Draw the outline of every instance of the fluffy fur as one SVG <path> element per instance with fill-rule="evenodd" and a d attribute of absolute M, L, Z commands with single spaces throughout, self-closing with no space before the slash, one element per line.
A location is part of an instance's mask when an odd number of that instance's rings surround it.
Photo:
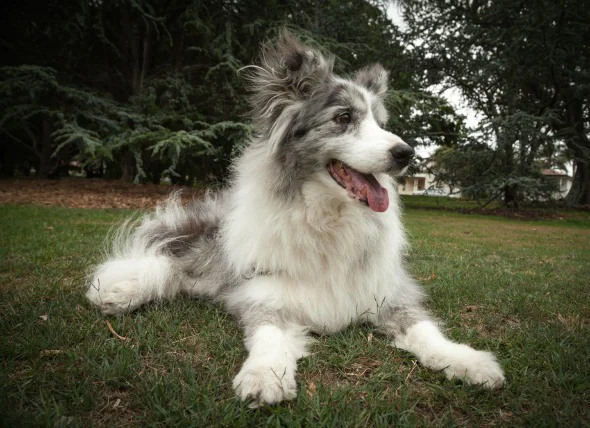
<path fill-rule="evenodd" d="M 380 65 L 364 68 L 347 80 L 332 74 L 333 60 L 302 44 L 284 32 L 276 43 L 263 46 L 260 65 L 248 67 L 253 118 L 258 131 L 233 167 L 231 184 L 225 190 L 183 207 L 176 196 L 134 225 L 125 225 L 117 236 L 110 257 L 94 270 L 86 296 L 107 314 L 121 314 L 153 300 L 168 299 L 180 293 L 217 300 L 242 324 L 249 356 L 232 383 L 237 395 L 257 406 L 291 399 L 296 396 L 296 361 L 308 354 L 309 333 L 334 333 L 356 322 L 372 323 L 393 339 L 393 344 L 416 355 L 423 365 L 470 383 L 493 389 L 504 384 L 503 372 L 492 354 L 449 341 L 423 308 L 422 290 L 405 271 L 402 255 L 406 244 L 393 177 L 403 172 L 413 152 L 399 137 L 384 130 L 388 115 L 382 101 L 387 89 L 388 74 Z M 334 165 L 344 165 L 346 171 L 337 178 Z"/>

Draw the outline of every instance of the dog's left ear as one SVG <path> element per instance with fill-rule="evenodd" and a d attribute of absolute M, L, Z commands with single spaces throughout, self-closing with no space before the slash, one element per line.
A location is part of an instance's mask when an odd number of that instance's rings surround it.
<path fill-rule="evenodd" d="M 376 64 L 362 68 L 356 72 L 353 78 L 354 82 L 364 87 L 376 95 L 382 98 L 385 96 L 388 88 L 389 73 L 381 64 L 377 63 Z"/>

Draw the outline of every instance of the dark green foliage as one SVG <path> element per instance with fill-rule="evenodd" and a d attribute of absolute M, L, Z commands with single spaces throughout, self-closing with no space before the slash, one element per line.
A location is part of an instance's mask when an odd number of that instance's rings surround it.
<path fill-rule="evenodd" d="M 2 72 L 0 115 L 3 139 L 28 156 L 42 176 L 73 159 L 92 164 L 107 162 L 107 174 L 129 180 L 158 182 L 165 175 L 178 182 L 209 181 L 222 179 L 232 155 L 243 145 L 250 131 L 244 84 L 238 70 L 256 60 L 260 44 L 284 26 L 297 34 L 305 42 L 337 55 L 337 72 L 347 74 L 369 63 L 380 61 L 391 73 L 393 85 L 398 91 L 392 93 L 390 101 L 393 113 L 389 127 L 406 139 L 424 138 L 424 142 L 440 142 L 456 122 L 452 109 L 442 101 L 422 92 L 414 71 L 404 53 L 399 32 L 385 15 L 386 2 L 329 2 L 289 0 L 240 1 L 184 0 L 169 2 L 154 0 L 86 1 L 67 3 L 51 0 L 42 5 L 26 0 L 8 11 L 5 43 L 8 47 L 7 66 Z"/>
<path fill-rule="evenodd" d="M 214 153 L 215 149 L 212 143 L 219 136 L 238 130 L 247 131 L 247 127 L 240 123 L 224 122 L 212 125 L 200 121 L 198 116 L 193 118 L 188 110 L 184 115 L 182 108 L 163 110 L 156 104 L 157 85 L 150 86 L 130 103 L 117 102 L 104 93 L 98 94 L 88 90 L 59 84 L 56 69 L 33 66 L 2 67 L 0 92 L 3 115 L 0 124 L 6 132 L 14 131 L 9 135 L 40 157 L 39 170 L 47 170 L 48 158 L 43 158 L 43 151 L 48 150 L 51 158 L 66 161 L 77 159 L 86 162 L 112 158 L 122 149 L 130 150 L 135 155 L 138 180 L 145 179 L 154 168 L 152 164 L 159 160 L 162 170 L 151 179 L 156 182 L 162 173 L 170 175 L 174 174 L 181 155 L 188 151 L 195 157 Z M 52 130 L 47 141 L 35 138 L 36 128 L 41 128 L 44 123 L 49 123 Z M 144 153 L 153 168 L 143 169 Z M 26 144 L 23 130 L 30 137 L 33 145 Z M 168 87 L 178 83 L 171 80 Z"/>
<path fill-rule="evenodd" d="M 422 65 L 424 83 L 458 88 L 466 101 L 483 116 L 482 126 L 469 138 L 462 138 L 461 150 L 469 151 L 473 138 L 494 148 L 494 171 L 488 178 L 472 177 L 489 185 L 493 182 L 504 187 L 502 195 L 506 204 L 515 204 L 524 199 L 531 189 L 542 190 L 543 183 L 537 180 L 541 161 L 544 167 L 558 167 L 564 165 L 553 160 L 560 157 L 559 147 L 566 146 L 576 168 L 573 189 L 567 197 L 572 204 L 590 204 L 590 73 L 590 58 L 587 54 L 590 48 L 590 6 L 585 0 L 546 1 L 502 0 L 487 2 L 435 0 L 437 1 L 406 1 L 405 15 L 410 29 L 408 36 L 416 61 Z M 484 168 L 484 175 L 491 172 Z"/>
<path fill-rule="evenodd" d="M 486 206 L 490 203 L 504 196 L 506 188 L 514 187 L 518 189 L 518 196 L 520 201 L 549 201 L 556 190 L 555 185 L 542 175 L 539 167 L 535 164 L 521 175 L 506 173 L 502 166 L 502 160 L 497 151 L 485 144 L 473 141 L 457 146 L 440 147 L 430 159 L 427 170 L 435 176 L 437 181 L 449 185 L 450 189 L 460 190 L 463 197 L 474 199 L 480 204 Z"/>
<path fill-rule="evenodd" d="M 250 132 L 245 89 L 239 70 L 257 60 L 259 45 L 285 27 L 298 35 L 304 42 L 336 55 L 336 72 L 347 75 L 372 62 L 381 62 L 391 73 L 391 91 L 387 100 L 391 116 L 388 128 L 411 143 L 453 148 L 458 157 L 437 168 L 438 179 L 459 184 L 457 173 L 472 174 L 460 180 L 467 194 L 484 198 L 496 193 L 510 205 L 548 192 L 539 174 L 542 168 L 563 168 L 563 159 L 573 159 L 576 167 L 574 186 L 567 199 L 573 204 L 590 203 L 590 86 L 588 49 L 590 9 L 583 0 L 527 2 L 502 0 L 486 3 L 463 1 L 403 1 L 408 30 L 403 33 L 386 18 L 387 1 L 264 0 L 260 1 L 174 0 L 135 0 L 62 2 L 51 0 L 41 5 L 31 0 L 24 0 L 6 10 L 3 44 L 8 48 L 0 84 L 0 128 L 2 173 L 9 176 L 17 165 L 30 162 L 43 177 L 73 159 L 93 166 L 107 164 L 106 173 L 112 178 L 158 182 L 163 176 L 184 184 L 222 180 L 232 157 L 246 141 Z M 479 129 L 467 129 L 464 119 L 445 100 L 433 95 L 433 87 L 458 89 L 466 101 L 484 117 Z"/>

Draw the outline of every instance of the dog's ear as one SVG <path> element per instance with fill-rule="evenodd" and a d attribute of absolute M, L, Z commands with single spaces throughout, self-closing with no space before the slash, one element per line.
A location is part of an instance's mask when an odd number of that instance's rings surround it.
<path fill-rule="evenodd" d="M 362 68 L 356 72 L 353 78 L 354 82 L 364 87 L 376 95 L 382 98 L 385 96 L 388 88 L 389 72 L 383 68 L 381 64 L 376 63 L 374 65 Z"/>
<path fill-rule="evenodd" d="M 303 45 L 298 39 L 286 30 L 282 30 L 275 42 L 263 45 L 260 56 L 261 61 L 260 65 L 247 67 L 249 86 L 251 93 L 249 100 L 252 107 L 252 117 L 264 128 L 269 129 L 282 114 L 295 109 L 296 105 L 307 98 L 317 86 L 327 80 L 332 75 L 333 65 L 333 58 L 323 56 L 319 51 Z"/>

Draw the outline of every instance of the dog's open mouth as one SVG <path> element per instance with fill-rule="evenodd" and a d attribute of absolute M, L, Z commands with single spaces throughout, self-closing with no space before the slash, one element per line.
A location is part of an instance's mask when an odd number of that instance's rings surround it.
<path fill-rule="evenodd" d="M 380 185 L 375 177 L 371 174 L 364 174 L 356 170 L 342 162 L 337 160 L 332 160 L 328 165 L 328 170 L 333 179 L 342 187 L 347 190 L 350 196 L 369 206 L 373 211 L 380 212 L 384 212 L 388 209 L 389 201 L 387 190 Z"/>

